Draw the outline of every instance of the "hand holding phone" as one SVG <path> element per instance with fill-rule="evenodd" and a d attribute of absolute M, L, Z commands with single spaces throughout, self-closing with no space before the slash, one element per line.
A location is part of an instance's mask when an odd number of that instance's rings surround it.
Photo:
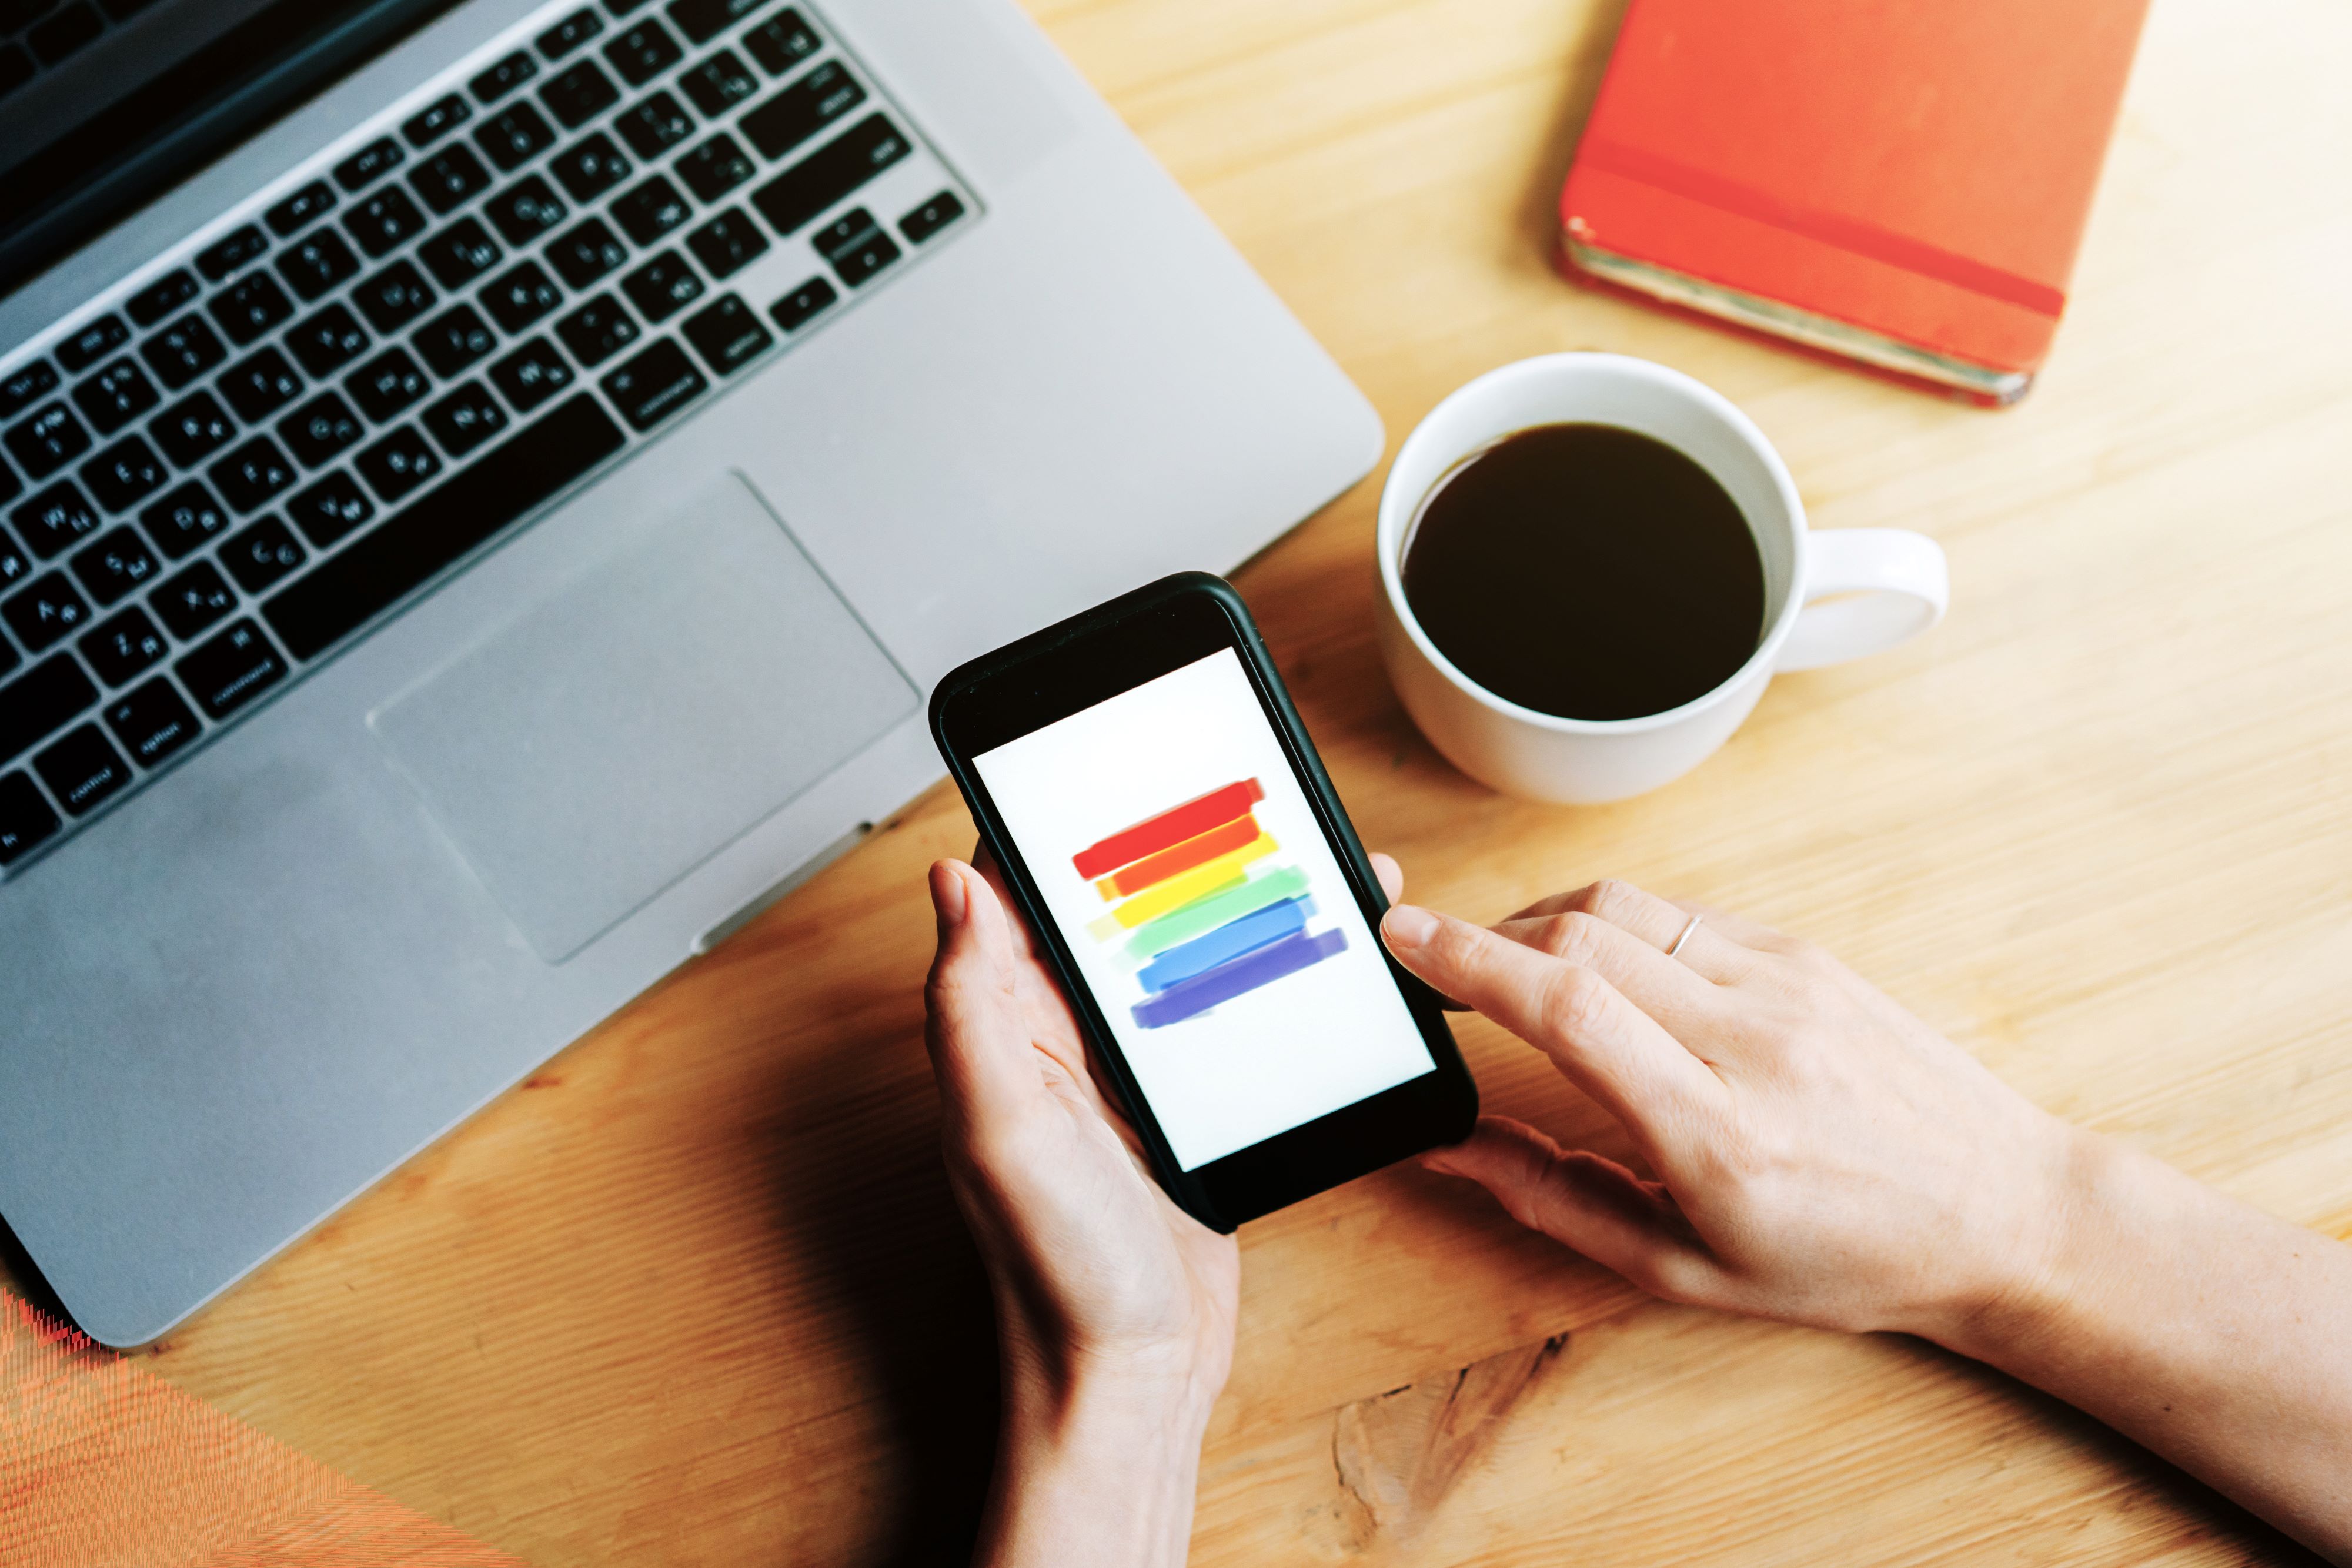
<path fill-rule="evenodd" d="M 1155 1176 L 1177 1204 L 1219 1231 L 1470 1131 L 1476 1095 L 1433 995 L 1391 960 L 1372 929 L 1387 902 L 1239 598 L 1220 580 L 1195 574 L 1165 580 L 961 667 L 941 683 L 931 703 L 934 734 L 1046 962 L 1118 1097 Z"/>

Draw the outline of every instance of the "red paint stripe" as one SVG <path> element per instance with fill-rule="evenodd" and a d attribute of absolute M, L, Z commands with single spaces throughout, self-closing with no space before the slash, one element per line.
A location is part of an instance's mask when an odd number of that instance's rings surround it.
<path fill-rule="evenodd" d="M 1243 816 L 1129 865 L 1108 879 L 1109 894 L 1119 896 L 1135 894 L 1254 841 L 1260 830 L 1253 816 L 1245 812 Z"/>
<path fill-rule="evenodd" d="M 1151 854 L 1160 852 L 1248 812 L 1254 803 L 1264 799 L 1264 791 L 1255 778 L 1227 785 L 1172 808 L 1103 839 L 1073 857 L 1073 863 L 1080 875 L 1091 880 Z"/>
<path fill-rule="evenodd" d="M 1579 162 L 1644 183 L 1654 187 L 1874 260 L 2055 319 L 2063 313 L 2066 295 L 2061 289 L 1880 227 L 1822 211 L 1796 206 L 1759 190 L 1620 143 L 1589 142 L 1578 152 Z"/>

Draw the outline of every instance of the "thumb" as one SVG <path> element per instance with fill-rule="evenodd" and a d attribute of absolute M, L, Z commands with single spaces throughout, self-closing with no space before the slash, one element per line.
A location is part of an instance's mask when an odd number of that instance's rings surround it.
<path fill-rule="evenodd" d="M 981 1125 L 1015 1112 L 1040 1090 L 1041 1082 L 1033 1063 L 1014 991 L 1014 959 L 1005 914 L 985 880 L 971 866 L 943 859 L 930 866 L 929 884 L 938 926 L 938 949 L 926 984 L 926 1045 L 943 1096 L 953 1113 Z"/>

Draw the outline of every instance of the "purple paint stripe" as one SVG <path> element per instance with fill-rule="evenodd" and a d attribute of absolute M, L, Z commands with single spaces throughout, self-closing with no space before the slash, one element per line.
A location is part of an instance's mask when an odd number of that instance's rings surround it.
<path fill-rule="evenodd" d="M 1133 1006 L 1133 1017 L 1139 1027 L 1152 1030 L 1186 1019 L 1345 950 L 1345 931 L 1336 928 L 1312 936 L 1302 932 L 1214 967 Z"/>

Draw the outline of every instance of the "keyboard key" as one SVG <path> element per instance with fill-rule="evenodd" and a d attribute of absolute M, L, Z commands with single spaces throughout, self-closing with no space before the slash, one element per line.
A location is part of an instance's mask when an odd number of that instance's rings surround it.
<path fill-rule="evenodd" d="M 371 339 L 345 307 L 337 303 L 300 323 L 288 334 L 287 345 L 305 370 L 315 378 L 326 376 L 355 358 L 368 347 Z"/>
<path fill-rule="evenodd" d="M 535 75 L 538 69 L 537 60 L 529 53 L 518 51 L 506 57 L 471 79 L 469 86 L 475 97 L 485 104 L 494 102 Z"/>
<path fill-rule="evenodd" d="M 625 16 L 646 4 L 648 0 L 604 0 L 605 8 L 616 16 Z"/>
<path fill-rule="evenodd" d="M 813 137 L 866 99 L 866 92 L 838 60 L 828 60 L 774 95 L 741 119 L 739 128 L 762 155 L 772 160 L 780 158 Z"/>
<path fill-rule="evenodd" d="M 752 176 L 756 170 L 749 156 L 731 135 L 721 133 L 696 146 L 676 162 L 675 170 L 695 196 L 706 203 L 715 202 Z"/>
<path fill-rule="evenodd" d="M 308 557 L 284 522 L 271 516 L 232 537 L 221 548 L 220 559 L 233 579 L 247 593 L 260 593 L 302 564 Z"/>
<path fill-rule="evenodd" d="M 209 561 L 198 561 L 166 582 L 149 600 L 150 606 L 175 639 L 191 640 L 230 612 L 237 602 L 236 593 Z"/>
<path fill-rule="evenodd" d="M 402 133 L 412 146 L 422 149 L 470 118 L 472 111 L 470 104 L 459 95 L 449 94 L 403 123 Z"/>
<path fill-rule="evenodd" d="M 153 768 L 197 737 L 201 725 L 169 682 L 158 677 L 109 704 L 104 712 L 105 723 L 141 768 Z"/>
<path fill-rule="evenodd" d="M 556 334 L 583 365 L 593 366 L 636 340 L 640 330 L 615 298 L 608 293 L 597 297 L 556 323 Z"/>
<path fill-rule="evenodd" d="M 12 864 L 52 835 L 59 825 L 59 820 L 27 774 L 18 770 L 0 778 L 0 868 Z"/>
<path fill-rule="evenodd" d="M 162 486 L 169 469 L 142 438 L 131 435 L 115 443 L 85 463 L 79 473 L 94 499 L 108 511 L 121 512 Z"/>
<path fill-rule="evenodd" d="M 652 322 L 660 322 L 706 292 L 702 279 L 682 257 L 673 251 L 661 253 L 622 279 L 622 288 L 641 315 Z"/>
<path fill-rule="evenodd" d="M 47 361 L 36 361 L 11 372 L 0 383 L 0 419 L 13 418 L 40 398 L 56 390 L 59 383 L 58 371 Z"/>
<path fill-rule="evenodd" d="M 480 221 L 468 215 L 447 227 L 420 246 L 417 255 L 445 288 L 455 289 L 467 285 L 501 259 L 503 254 Z"/>
<path fill-rule="evenodd" d="M 305 467 L 321 467 L 364 434 L 364 426 L 341 396 L 328 392 L 311 400 L 279 422 L 276 429 L 286 447 Z"/>
<path fill-rule="evenodd" d="M 347 473 L 338 470 L 318 483 L 290 497 L 286 507 L 295 525 L 315 547 L 325 549 L 352 533 L 374 516 L 374 506 Z M 263 585 L 247 581 L 247 573 L 239 570 L 236 555 L 239 543 L 273 527 L 282 536 L 285 526 L 269 519 L 231 540 L 223 550 L 232 571 L 249 591 Z M 285 548 L 293 548 L 290 537 L 285 540 Z M 299 549 L 294 549 L 294 559 L 300 559 Z"/>
<path fill-rule="evenodd" d="M 616 130 L 640 158 L 651 160 L 693 134 L 697 124 L 671 94 L 661 90 L 635 105 L 616 120 Z"/>
<path fill-rule="evenodd" d="M 355 465 L 386 504 L 397 501 L 441 473 L 441 459 L 413 427 L 404 426 L 359 455 Z"/>
<path fill-rule="evenodd" d="M 769 248 L 769 242 L 748 216 L 736 209 L 723 212 L 688 235 L 688 246 L 714 277 L 726 278 Z"/>
<path fill-rule="evenodd" d="M 492 382 L 518 412 L 528 414 L 574 380 L 571 366 L 546 338 L 536 338 L 492 365 L 489 373 Z"/>
<path fill-rule="evenodd" d="M 109 532 L 73 558 L 73 571 L 91 598 L 100 607 L 110 606 L 153 578 L 161 568 L 144 543 L 130 526 L 121 526 Z"/>
<path fill-rule="evenodd" d="M 92 618 L 89 607 L 64 572 L 55 570 L 40 578 L 0 604 L 0 613 L 26 652 L 37 653 L 84 625 Z"/>
<path fill-rule="evenodd" d="M 84 725 L 71 731 L 34 758 L 34 768 L 71 816 L 86 815 L 130 782 L 130 768 L 95 725 Z"/>
<path fill-rule="evenodd" d="M 14 499 L 23 489 L 23 483 L 9 465 L 0 461 L 0 503 L 4 503 Z"/>
<path fill-rule="evenodd" d="M 178 467 L 190 468 L 227 444 L 236 432 L 236 424 L 209 392 L 199 392 L 171 406 L 148 427 L 166 456 Z"/>
<path fill-rule="evenodd" d="M 612 214 L 630 238 L 641 246 L 652 245 L 687 220 L 692 209 L 666 177 L 656 175 L 637 184 L 613 204 Z"/>
<path fill-rule="evenodd" d="M 964 214 L 965 208 L 960 198 L 951 191 L 941 191 L 900 219 L 898 226 L 909 243 L 919 245 Z"/>
<path fill-rule="evenodd" d="M 650 18 L 634 25 L 604 47 L 604 55 L 619 75 L 632 87 L 641 86 L 675 65 L 684 57 L 680 47 L 657 22 Z"/>
<path fill-rule="evenodd" d="M 180 560 L 226 528 L 228 514 L 201 483 L 188 480 L 141 511 L 140 524 L 167 559 Z"/>
<path fill-rule="evenodd" d="M 354 291 L 352 298 L 379 333 L 395 333 L 436 304 L 438 296 L 409 260 L 399 260 L 362 282 Z"/>
<path fill-rule="evenodd" d="M 100 524 L 100 516 L 71 481 L 59 481 L 17 507 L 10 515 L 19 534 L 39 559 L 50 560 L 76 543 L 96 533 Z"/>
<path fill-rule="evenodd" d="M 475 133 L 475 141 L 500 170 L 512 172 L 554 143 L 556 134 L 538 110 L 528 102 L 516 102 L 494 116 Z"/>
<path fill-rule="evenodd" d="M 336 165 L 333 172 L 336 182 L 346 193 L 356 193 L 402 162 L 405 155 L 397 142 L 386 136 L 377 140 Z"/>
<path fill-rule="evenodd" d="M 0 591 L 10 589 L 29 578 L 32 569 L 30 560 L 9 537 L 5 529 L 0 529 Z"/>
<path fill-rule="evenodd" d="M 729 293 L 683 322 L 682 333 L 710 367 L 721 376 L 732 373 L 764 352 L 774 342 L 772 335 L 739 297 Z"/>
<path fill-rule="evenodd" d="M 603 19 L 592 9 L 582 9 L 566 17 L 553 27 L 540 35 L 536 42 L 540 51 L 551 60 L 560 58 L 603 31 Z"/>
<path fill-rule="evenodd" d="M 86 4 L 77 4 L 56 13 L 29 30 L 24 37 L 28 48 L 45 64 L 54 65 L 95 39 L 104 31 L 104 23 L 95 9 Z"/>
<path fill-rule="evenodd" d="M 789 9 L 747 34 L 741 41 L 746 50 L 771 75 L 782 77 L 818 48 L 818 40 L 797 12 Z"/>
<path fill-rule="evenodd" d="M 39 71 L 31 54 L 25 49 L 11 44 L 0 44 L 0 96 L 4 96 L 30 81 Z"/>
<path fill-rule="evenodd" d="M 305 383 L 277 349 L 268 347 L 230 368 L 216 385 L 236 413 L 247 423 L 257 423 L 298 395 Z"/>
<path fill-rule="evenodd" d="M 290 486 L 296 477 L 296 467 L 268 437 L 254 437 L 210 466 L 207 473 L 218 493 L 236 512 L 253 513 Z"/>
<path fill-rule="evenodd" d="M 393 349 L 368 362 L 346 380 L 345 388 L 368 419 L 379 423 L 387 422 L 423 396 L 429 387 L 429 379 L 404 350 Z"/>
<path fill-rule="evenodd" d="M 489 186 L 492 177 L 470 148 L 460 142 L 452 142 L 428 156 L 410 176 L 410 184 L 433 213 L 448 214 Z"/>
<path fill-rule="evenodd" d="M 761 85 L 738 56 L 724 48 L 681 76 L 678 84 L 692 102 L 709 118 L 719 119 L 753 95 Z"/>
<path fill-rule="evenodd" d="M 81 638 L 78 646 L 100 676 L 109 686 L 120 686 L 161 660 L 168 650 L 168 642 L 142 609 L 131 607 L 104 621 Z"/>
<path fill-rule="evenodd" d="M 793 291 L 776 301 L 771 308 L 771 316 L 788 332 L 795 330 L 836 300 L 839 295 L 829 280 L 820 277 L 811 278 Z"/>
<path fill-rule="evenodd" d="M 447 311 L 419 330 L 412 340 L 416 350 L 434 372 L 445 379 L 453 378 L 489 351 L 498 340 L 492 330 L 470 307 L 460 305 Z"/>
<path fill-rule="evenodd" d="M 141 355 L 167 389 L 178 391 L 222 362 L 227 352 L 215 333 L 201 316 L 189 314 L 142 343 Z"/>
<path fill-rule="evenodd" d="M 425 217 L 404 191 L 396 185 L 379 188 L 350 211 L 343 219 L 343 226 L 370 257 L 382 257 L 421 234 L 425 226 Z"/>
<path fill-rule="evenodd" d="M 761 8 L 769 0 L 673 0 L 667 9 L 671 21 L 696 45 L 703 44 Z"/>
<path fill-rule="evenodd" d="M 195 259 L 196 267 L 207 280 L 215 283 L 223 282 L 232 274 L 266 253 L 269 242 L 257 226 L 247 225 L 237 229 L 198 254 Z"/>
<path fill-rule="evenodd" d="M 421 418 L 427 429 L 453 458 L 463 457 L 507 427 L 509 421 L 503 408 L 479 382 L 468 382 L 428 408 Z"/>
<path fill-rule="evenodd" d="M 607 136 L 598 131 L 563 150 L 551 162 L 550 170 L 575 202 L 591 202 L 626 178 L 634 171 L 630 161 Z"/>
<path fill-rule="evenodd" d="M 602 378 L 599 384 L 625 418 L 636 430 L 646 431 L 706 390 L 708 382 L 677 344 L 664 338 Z"/>
<path fill-rule="evenodd" d="M 878 229 L 873 229 L 855 244 L 845 248 L 832 257 L 835 269 L 853 288 L 863 287 L 883 269 L 899 258 L 902 253 L 895 242 Z"/>
<path fill-rule="evenodd" d="M 298 659 L 315 656 L 585 474 L 624 444 L 623 434 L 591 395 L 576 394 L 535 423 L 499 444 L 411 507 L 383 523 L 282 590 L 265 607 L 265 618 Z"/>
<path fill-rule="evenodd" d="M 75 388 L 73 402 L 100 435 L 110 434 L 153 407 L 161 401 L 152 384 L 133 361 L 126 357 L 116 361 Z"/>
<path fill-rule="evenodd" d="M 232 343 L 240 347 L 248 345 L 291 317 L 294 306 L 274 278 L 265 273 L 256 271 L 213 297 L 207 303 L 208 311 Z"/>
<path fill-rule="evenodd" d="M 358 273 L 360 263 L 340 234 L 331 228 L 320 227 L 280 254 L 276 269 L 299 297 L 307 302 L 318 299 Z"/>
<path fill-rule="evenodd" d="M 872 115 L 755 193 L 751 200 L 765 218 L 782 234 L 792 234 L 887 167 L 908 156 L 912 147 L 884 115 Z"/>
<path fill-rule="evenodd" d="M 196 297 L 200 287 L 193 274 L 184 268 L 173 270 L 132 297 L 127 303 L 126 308 L 134 323 L 142 328 L 152 327 Z"/>
<path fill-rule="evenodd" d="M 265 214 L 265 222 L 282 239 L 290 237 L 332 208 L 337 200 L 331 188 L 324 181 L 314 181 L 269 208 Z"/>
<path fill-rule="evenodd" d="M 529 245 L 566 219 L 569 209 L 542 177 L 533 174 L 499 193 L 486 204 L 486 214 L 509 245 L 520 246 Z"/>
<path fill-rule="evenodd" d="M 224 719 L 283 680 L 289 668 L 254 621 L 240 620 L 174 664 L 175 671 L 205 715 L 216 721 Z"/>
<path fill-rule="evenodd" d="M 629 255 L 625 246 L 599 218 L 590 218 L 559 236 L 547 246 L 546 258 L 566 283 L 575 289 L 583 289 L 624 263 Z"/>
<path fill-rule="evenodd" d="M 562 293 L 537 263 L 527 261 L 507 272 L 482 291 L 479 300 L 496 322 L 509 334 L 518 333 L 556 308 L 562 302 Z"/>
<path fill-rule="evenodd" d="M 12 760 L 96 703 L 99 692 L 69 654 L 60 653 L 40 663 L 0 689 L 0 764 Z"/>
<path fill-rule="evenodd" d="M 620 91 L 593 59 L 582 59 L 561 72 L 541 89 L 540 99 L 566 130 L 576 129 L 619 101 Z"/>
<path fill-rule="evenodd" d="M 5 444 L 29 478 L 39 481 L 89 448 L 90 435 L 62 402 L 50 402 L 6 432 Z"/>
<path fill-rule="evenodd" d="M 130 329 L 119 317 L 108 313 L 87 324 L 58 345 L 55 351 L 58 360 L 70 374 L 82 371 L 129 340 Z"/>

